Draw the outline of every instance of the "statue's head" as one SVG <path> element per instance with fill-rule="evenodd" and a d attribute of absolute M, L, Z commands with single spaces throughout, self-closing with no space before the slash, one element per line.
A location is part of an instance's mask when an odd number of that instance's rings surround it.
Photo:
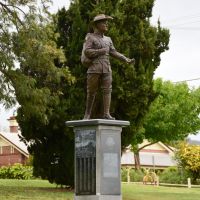
<path fill-rule="evenodd" d="M 108 22 L 106 21 L 113 19 L 113 18 L 104 14 L 100 14 L 96 16 L 95 16 L 93 20 L 93 24 L 95 29 L 97 29 L 99 32 L 104 33 L 108 30 Z"/>

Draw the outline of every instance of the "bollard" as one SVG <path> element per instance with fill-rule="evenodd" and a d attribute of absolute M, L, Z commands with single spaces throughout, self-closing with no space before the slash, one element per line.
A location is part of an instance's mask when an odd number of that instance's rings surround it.
<path fill-rule="evenodd" d="M 156 176 L 157 182 L 157 186 L 159 186 L 159 176 Z"/>
<path fill-rule="evenodd" d="M 188 188 L 191 188 L 191 178 L 186 179 L 188 180 Z"/>
<path fill-rule="evenodd" d="M 130 183 L 130 168 L 128 166 L 127 175 L 127 182 Z"/>

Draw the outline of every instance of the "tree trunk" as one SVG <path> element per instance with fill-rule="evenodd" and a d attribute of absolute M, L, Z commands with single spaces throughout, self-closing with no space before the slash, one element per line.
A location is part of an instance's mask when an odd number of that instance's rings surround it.
<path fill-rule="evenodd" d="M 141 169 L 140 162 L 139 151 L 135 151 L 137 152 L 134 152 L 135 166 L 136 171 L 137 170 Z"/>
<path fill-rule="evenodd" d="M 153 142 L 145 145 L 139 148 L 138 145 L 132 146 L 134 148 L 132 150 L 134 154 L 135 165 L 135 169 L 137 170 L 141 169 L 140 160 L 139 152 L 144 148 L 153 144 L 157 143 L 157 141 L 155 142 Z"/>

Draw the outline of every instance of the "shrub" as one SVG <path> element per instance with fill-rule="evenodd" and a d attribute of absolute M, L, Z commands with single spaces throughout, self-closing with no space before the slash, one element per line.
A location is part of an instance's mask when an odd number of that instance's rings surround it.
<path fill-rule="evenodd" d="M 184 170 L 176 167 L 170 167 L 166 169 L 160 174 L 159 178 L 160 182 L 166 183 L 179 184 L 187 184 L 187 178 L 189 177 L 188 173 Z"/>
<path fill-rule="evenodd" d="M 138 170 L 132 169 L 130 171 L 130 181 L 133 182 L 142 182 L 143 180 L 143 178 L 144 174 L 142 170 Z"/>
<path fill-rule="evenodd" d="M 127 182 L 127 169 L 126 168 L 122 168 L 121 171 L 121 181 L 123 182 Z"/>
<path fill-rule="evenodd" d="M 141 170 L 136 170 L 133 168 L 131 168 L 130 171 L 130 181 L 133 182 L 142 182 L 143 180 L 144 172 Z M 121 181 L 123 182 L 127 182 L 128 176 L 127 178 L 128 173 L 128 171 L 127 173 L 128 169 L 124 167 L 121 169 Z"/>
<path fill-rule="evenodd" d="M 7 167 L 5 166 L 0 168 L 0 178 L 3 179 L 21 179 L 28 180 L 26 179 L 31 179 L 35 178 L 33 176 L 33 168 L 30 166 L 24 166 L 21 164 L 16 164 L 12 166 L 7 166 Z"/>
<path fill-rule="evenodd" d="M 0 178 L 3 179 L 7 178 L 7 176 L 9 172 L 9 168 L 7 167 L 1 167 L 0 170 Z"/>

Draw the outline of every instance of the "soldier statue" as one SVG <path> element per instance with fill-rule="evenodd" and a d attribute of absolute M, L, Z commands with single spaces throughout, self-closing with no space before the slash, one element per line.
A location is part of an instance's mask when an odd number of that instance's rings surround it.
<path fill-rule="evenodd" d="M 88 33 L 85 39 L 82 52 L 81 59 L 82 63 L 88 66 L 87 75 L 87 97 L 86 108 L 84 118 L 85 121 L 91 118 L 91 114 L 96 94 L 100 85 L 102 89 L 103 93 L 103 118 L 110 120 L 116 119 L 110 115 L 111 91 L 112 93 L 112 72 L 110 63 L 109 56 L 116 58 L 128 64 L 135 63 L 135 59 L 130 59 L 116 51 L 115 47 L 113 45 L 111 38 L 104 35 L 104 34 L 108 29 L 108 20 L 113 19 L 113 18 L 104 14 L 100 14 L 93 18 L 93 25 L 94 33 Z"/>

